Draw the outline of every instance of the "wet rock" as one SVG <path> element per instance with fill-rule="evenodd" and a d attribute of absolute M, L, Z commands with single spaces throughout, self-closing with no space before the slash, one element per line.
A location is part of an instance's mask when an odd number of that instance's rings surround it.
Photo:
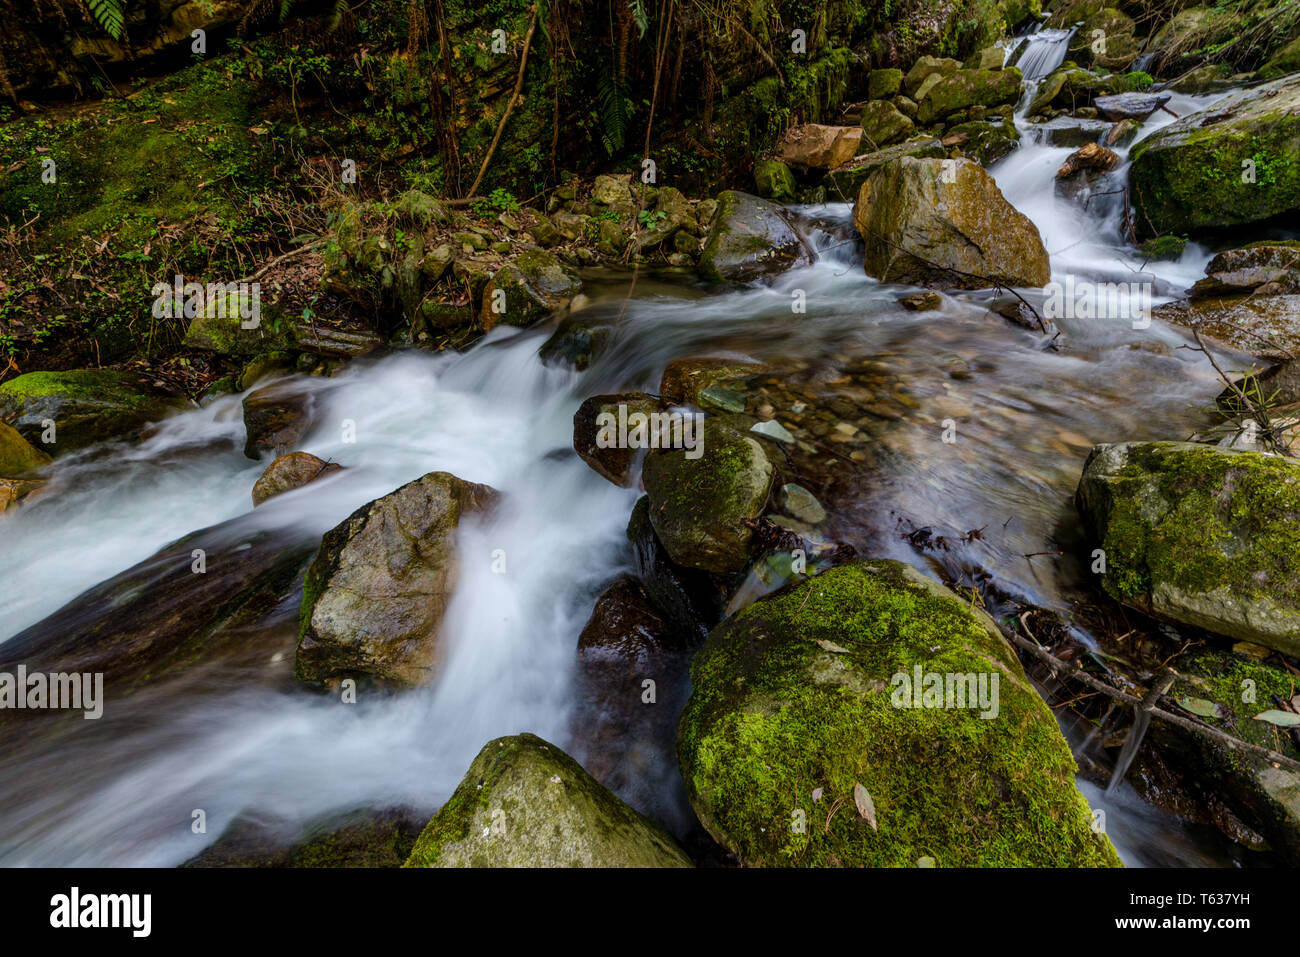
<path fill-rule="evenodd" d="M 761 600 L 715 627 L 691 664 L 692 695 L 679 724 L 678 753 L 690 801 L 708 832 L 747 866 L 914 866 L 925 856 L 940 866 L 1119 866 L 1118 858 L 1106 837 L 1092 833 L 1090 808 L 1074 785 L 1075 763 L 1054 719 L 990 617 L 900 562 L 873 560 L 841 565 Z M 997 680 L 996 717 L 975 701 L 937 698 L 925 675 L 970 675 L 971 698 L 982 679 L 988 704 Z"/>
<path fill-rule="evenodd" d="M 989 108 L 1004 104 L 1013 104 L 1020 95 L 1022 78 L 1018 69 L 1012 68 L 1004 70 L 958 70 L 935 83 L 916 97 L 918 108 L 917 122 L 926 125 L 975 106 Z"/>
<path fill-rule="evenodd" d="M 1300 508 L 1300 467 L 1292 461 L 1253 452 L 1236 452 L 1193 443 L 1155 442 L 1096 446 L 1087 459 L 1075 501 L 1093 539 L 1105 551 L 1104 589 L 1114 598 L 1146 613 L 1294 655 L 1300 654 Z"/>
<path fill-rule="evenodd" d="M 626 532 L 628 540 L 632 543 L 637 577 L 655 611 L 665 622 L 676 643 L 680 640 L 693 645 L 703 638 L 709 627 L 718 620 L 719 597 L 708 575 L 702 571 L 684 568 L 674 563 L 655 533 L 649 517 L 649 497 L 643 495 L 637 502 L 630 517 Z"/>
<path fill-rule="evenodd" d="M 255 508 L 276 495 L 299 488 L 317 479 L 342 470 L 342 466 L 328 462 L 306 452 L 292 452 L 277 457 L 259 478 L 252 489 L 252 500 Z"/>
<path fill-rule="evenodd" d="M 192 406 L 186 399 L 163 391 L 143 376 L 103 369 L 62 372 L 30 372 L 0 383 L 0 420 L 10 426 L 34 447 L 56 456 L 100 442 L 136 437 L 148 425 Z M 44 442 L 41 437 L 48 432 L 47 421 L 54 424 L 54 442 Z"/>
<path fill-rule="evenodd" d="M 766 505 L 773 478 L 773 468 L 757 439 L 738 433 L 714 418 L 704 421 L 702 452 L 683 450 L 652 450 L 644 461 L 642 481 L 648 495 L 650 520 L 657 536 L 676 564 L 719 573 L 738 572 L 747 565 L 753 529 L 745 523 L 758 518 Z"/>
<path fill-rule="evenodd" d="M 1217 254 L 1206 266 L 1206 277 L 1193 285 L 1191 292 L 1192 298 L 1251 294 L 1272 295 L 1289 295 L 1300 294 L 1300 242 L 1271 242 L 1265 241 Z"/>
<path fill-rule="evenodd" d="M 213 844 L 180 866 L 195 868 L 314 868 L 337 867 L 394 868 L 405 863 L 425 821 L 406 808 L 369 809 L 365 808 L 341 815 L 328 815 L 300 825 L 252 813 L 240 815 L 222 833 Z"/>
<path fill-rule="evenodd" d="M 0 478 L 0 513 L 5 512 L 22 504 L 31 496 L 46 484 L 41 480 L 32 479 Z"/>
<path fill-rule="evenodd" d="M 991 176 L 970 160 L 923 160 L 904 158 L 877 168 L 863 185 L 854 208 L 854 222 L 867 247 L 864 264 L 867 273 L 885 282 L 953 288 L 983 288 L 995 285 L 1041 287 L 1051 279 L 1048 257 L 1034 224 L 1005 200 Z"/>
<path fill-rule="evenodd" d="M 855 200 L 864 182 L 877 169 L 897 159 L 906 157 L 943 159 L 947 154 L 940 140 L 931 136 L 923 136 L 857 158 L 827 174 L 823 182 L 829 199 L 851 202 Z"/>
<path fill-rule="evenodd" d="M 586 369 L 608 346 L 616 326 L 616 317 L 598 308 L 571 312 L 562 319 L 555 331 L 539 349 L 539 357 L 548 364 L 563 364 L 580 371 Z"/>
<path fill-rule="evenodd" d="M 1285 78 L 1228 95 L 1205 108 L 1164 127 L 1137 143 L 1131 151 L 1130 181 L 1138 231 L 1143 236 L 1212 229 L 1257 222 L 1300 210 L 1300 168 L 1294 162 L 1296 143 L 1300 141 L 1300 86 Z M 1251 143 L 1247 151 L 1241 144 Z"/>
<path fill-rule="evenodd" d="M 386 345 L 384 338 L 373 330 L 362 327 L 343 328 L 314 321 L 293 323 L 291 329 L 296 347 L 303 351 L 334 358 L 354 358 L 368 355 Z"/>
<path fill-rule="evenodd" d="M 279 455 L 296 447 L 314 423 L 315 392 L 304 387 L 303 381 L 296 379 L 284 379 L 258 389 L 245 396 L 242 405 L 246 436 L 244 452 L 247 457 L 256 459 L 269 452 Z"/>
<path fill-rule="evenodd" d="M 877 150 L 902 140 L 911 135 L 914 129 L 914 123 L 891 103 L 881 100 L 873 100 L 864 105 L 861 115 L 862 144 L 871 150 Z M 853 152 L 827 168 L 835 168 L 853 158 Z"/>
<path fill-rule="evenodd" d="M 679 633 L 654 609 L 641 583 L 632 576 L 622 576 L 601 595 L 578 640 L 577 703 L 573 736 L 588 771 L 604 786 L 619 794 L 634 793 L 652 803 L 663 804 L 663 792 L 681 789 L 674 753 L 677 716 L 687 697 L 688 644 L 699 639 L 695 632 Z M 648 687 L 653 687 L 652 700 L 647 700 Z"/>
<path fill-rule="evenodd" d="M 684 405 L 715 410 L 736 412 L 744 410 L 746 378 L 763 371 L 766 367 L 757 363 L 719 357 L 684 357 L 670 361 L 662 373 L 659 390 L 663 401 L 670 405 Z M 725 390 L 735 393 L 740 403 L 740 408 L 729 408 L 721 403 L 732 397 L 725 394 Z"/>
<path fill-rule="evenodd" d="M 810 248 L 793 226 L 783 208 L 752 195 L 736 191 L 726 191 L 718 196 L 718 208 L 700 256 L 699 271 L 704 278 L 715 281 L 749 282 L 770 274 L 810 263 L 813 257 Z"/>
<path fill-rule="evenodd" d="M 821 124 L 803 124 L 791 128 L 781 139 L 776 149 L 777 157 L 786 163 L 807 168 L 828 170 L 840 165 L 850 159 L 857 153 L 863 138 L 863 129 Z"/>
<path fill-rule="evenodd" d="M 1249 354 L 1279 361 L 1300 353 L 1300 295 L 1248 296 L 1210 297 L 1181 300 L 1155 307 L 1152 311 L 1153 318 L 1197 329 L 1202 333 Z"/>
<path fill-rule="evenodd" d="M 475 759 L 458 788 L 417 839 L 406 867 L 690 867 L 690 860 L 664 831 L 626 805 L 592 778 L 580 765 L 559 749 L 534 735 L 524 734 L 490 741 Z"/>
<path fill-rule="evenodd" d="M 1078 115 L 1092 104 L 1096 97 L 1139 91 L 1150 84 L 1150 78 L 1140 73 L 1123 73 L 1100 76 L 1086 70 L 1068 64 L 1042 80 L 1039 85 L 1038 91 L 1027 110 L 1028 116 L 1037 116 L 1047 112 L 1053 107 L 1068 110 Z"/>
<path fill-rule="evenodd" d="M 827 513 L 812 493 L 798 484 L 788 483 L 781 487 L 778 500 L 781 509 L 785 514 L 809 525 L 816 525 L 825 520 Z"/>
<path fill-rule="evenodd" d="M 612 483 L 626 487 L 632 485 L 632 468 L 651 441 L 658 442 L 652 417 L 660 411 L 659 400 L 644 393 L 591 396 L 582 403 L 574 414 L 574 447 L 578 454 L 592 469 Z M 617 434 L 617 424 L 611 434 L 608 423 L 611 418 L 615 423 L 624 421 L 628 436 L 622 437 Z"/>
<path fill-rule="evenodd" d="M 1048 23 L 1053 29 L 1082 24 L 1069 43 L 1068 58 L 1084 66 L 1095 66 L 1101 70 L 1124 71 L 1137 58 L 1140 44 L 1135 38 L 1135 24 L 1132 18 L 1104 0 L 1075 0 L 1058 6 Z"/>
<path fill-rule="evenodd" d="M 906 309 L 910 311 L 933 311 L 942 307 L 942 296 L 935 292 L 926 292 L 908 295 L 899 299 L 899 303 Z"/>
<path fill-rule="evenodd" d="M 495 272 L 482 293 L 482 314 L 485 329 L 489 330 L 499 322 L 509 325 L 527 327 L 555 312 L 581 291 L 581 282 L 576 272 L 562 264 L 555 255 L 545 250 L 537 249 L 525 252 Z"/>
<path fill-rule="evenodd" d="M 446 472 L 432 472 L 357 510 L 325 535 L 304 582 L 295 674 L 308 682 L 365 674 L 395 686 L 417 686 L 432 677 L 438 662 L 438 628 L 457 581 L 458 554 L 455 529 L 466 515 L 483 513 L 494 504 L 498 494 L 487 486 L 466 482 Z"/>
<path fill-rule="evenodd" d="M 977 121 L 959 124 L 949 129 L 947 136 L 959 136 L 963 138 L 960 147 L 964 154 L 973 158 L 986 167 L 1012 153 L 1019 146 L 1020 134 L 1014 123 L 1006 122 Z"/>
<path fill-rule="evenodd" d="M 1127 119 L 1144 120 L 1167 103 L 1171 97 L 1167 94 L 1122 93 L 1113 95 L 1097 97 L 1094 101 L 1095 107 L 1111 121 L 1119 121 Z"/>
<path fill-rule="evenodd" d="M 31 444 L 17 431 L 0 420 L 0 476 L 16 477 L 43 467 L 51 462 L 51 457 Z"/>

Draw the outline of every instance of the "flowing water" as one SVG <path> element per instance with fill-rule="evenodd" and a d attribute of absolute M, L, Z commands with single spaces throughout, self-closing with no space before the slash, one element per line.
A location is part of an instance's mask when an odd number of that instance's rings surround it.
<path fill-rule="evenodd" d="M 190 550 L 126 571 L 196 529 L 208 552 L 209 575 L 257 560 L 259 534 L 309 542 L 367 502 L 429 471 L 444 470 L 503 491 L 505 505 L 489 520 L 462 526 L 463 573 L 444 624 L 445 669 L 429 688 L 344 705 L 296 686 L 291 676 L 298 588 L 284 588 L 250 637 L 213 651 L 202 667 L 163 675 L 126 699 L 108 700 L 102 720 L 65 722 L 0 754 L 0 864 L 172 865 L 197 853 L 239 814 L 251 811 L 294 822 L 361 806 L 433 809 L 448 796 L 483 743 L 496 736 L 529 730 L 566 747 L 574 711 L 575 641 L 602 587 L 633 564 L 623 529 L 638 493 L 605 482 L 572 454 L 572 414 L 584 397 L 601 392 L 655 388 L 664 365 L 675 356 L 719 353 L 841 367 L 866 359 L 884 365 L 907 387 L 911 408 L 880 441 L 887 452 L 837 520 L 836 533 L 863 553 L 927 564 L 901 533 L 922 526 L 953 536 L 981 528 L 947 559 L 956 567 L 989 569 L 1004 588 L 1066 615 L 1093 587 L 1065 546 L 1079 537 L 1070 497 L 1093 442 L 1184 437 L 1203 424 L 1217 386 L 1213 372 L 1176 329 L 1109 319 L 1060 319 L 1059 348 L 986 312 L 987 292 L 944 297 L 940 311 L 913 314 L 897 306 L 900 290 L 864 276 L 845 205 L 804 208 L 822 227 L 819 260 L 764 287 L 709 292 L 683 274 L 639 275 L 630 294 L 627 276 L 592 277 L 593 309 L 623 318 L 609 349 L 584 372 L 544 366 L 536 352 L 550 330 L 499 330 L 461 356 L 408 353 L 353 364 L 332 380 L 311 380 L 324 410 L 301 447 L 347 470 L 252 510 L 249 489 L 266 464 L 243 458 L 239 396 L 170 419 L 145 443 L 58 462 L 55 494 L 5 520 L 0 579 L 6 586 L 0 647 L 38 648 L 82 627 L 116 627 L 186 569 Z M 1054 276 L 1106 281 L 1149 278 L 1160 296 L 1173 297 L 1201 273 L 1209 252 L 1192 245 L 1177 263 L 1143 265 L 1120 241 L 1118 223 L 1053 196 L 1052 175 L 1068 151 L 1039 145 L 1028 143 L 992 171 L 1008 199 L 1036 222 L 1052 257 Z M 1109 797 L 1083 782 L 1089 800 L 1108 809 L 1109 832 L 1128 863 L 1222 864 L 1222 854 L 1124 789 Z M 692 824 L 668 753 L 622 792 L 680 834 Z M 122 578 L 49 617 L 91 587 L 126 572 Z M 206 834 L 190 831 L 195 808 L 207 813 Z M 958 442 L 940 441 L 945 419 L 957 422 Z M 806 294 L 807 315 L 791 314 L 793 293 Z M 1177 97 L 1170 107 L 1183 113 L 1197 103 Z"/>

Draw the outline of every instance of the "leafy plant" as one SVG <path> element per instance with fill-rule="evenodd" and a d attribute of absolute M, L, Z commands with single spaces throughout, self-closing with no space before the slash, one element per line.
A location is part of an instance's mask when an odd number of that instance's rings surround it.
<path fill-rule="evenodd" d="M 121 38 L 124 21 L 124 0 L 86 0 L 88 9 L 96 22 L 108 35 L 115 39 Z"/>

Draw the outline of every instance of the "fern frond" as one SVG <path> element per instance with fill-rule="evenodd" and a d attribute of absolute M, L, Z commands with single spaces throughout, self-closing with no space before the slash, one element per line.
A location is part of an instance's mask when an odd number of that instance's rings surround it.
<path fill-rule="evenodd" d="M 113 39 L 121 39 L 124 22 L 124 0 L 86 0 L 87 6 L 98 25 Z"/>

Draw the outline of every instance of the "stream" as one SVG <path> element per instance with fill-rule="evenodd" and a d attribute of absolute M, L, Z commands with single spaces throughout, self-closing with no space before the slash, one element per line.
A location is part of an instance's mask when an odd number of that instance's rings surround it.
<path fill-rule="evenodd" d="M 56 493 L 6 519 L 0 577 L 7 585 L 0 639 L 38 643 L 96 616 L 126 615 L 163 570 L 126 571 L 182 537 L 207 528 L 209 574 L 218 574 L 261 531 L 314 541 L 358 507 L 430 471 L 441 470 L 500 489 L 504 506 L 488 520 L 462 526 L 463 568 L 444 626 L 445 666 L 436 684 L 398 695 L 363 695 L 355 706 L 302 690 L 292 677 L 298 591 L 290 587 L 261 622 L 259 635 L 106 707 L 102 720 L 35 735 L 0 754 L 0 865 L 177 865 L 210 844 L 233 819 L 250 810 L 287 823 L 354 808 L 407 806 L 430 813 L 449 795 L 484 742 L 526 730 L 568 747 L 574 701 L 575 643 L 600 591 L 633 564 L 624 529 L 638 493 L 606 482 L 572 453 L 572 413 L 589 394 L 656 389 L 663 366 L 677 356 L 716 354 L 800 361 L 834 370 L 870 359 L 905 383 L 912 409 L 882 438 L 883 453 L 858 485 L 852 506 L 836 515 L 835 535 L 865 555 L 897 558 L 934 571 L 901 532 L 925 526 L 950 537 L 982 529 L 948 558 L 956 566 L 990 569 L 1002 587 L 1065 616 L 1094 595 L 1088 574 L 1067 546 L 1079 536 L 1071 499 L 1084 459 L 1094 442 L 1184 438 L 1205 424 L 1219 384 L 1205 357 L 1184 347 L 1184 333 L 1156 322 L 1138 331 L 1122 320 L 1060 318 L 1057 346 L 986 311 L 991 292 L 944 296 L 940 311 L 909 313 L 896 303 L 905 288 L 884 286 L 863 273 L 848 204 L 800 208 L 820 225 L 818 261 L 762 287 L 709 291 L 687 273 L 595 274 L 586 277 L 591 309 L 623 317 L 609 348 L 583 372 L 543 365 L 536 353 L 552 329 L 498 329 L 464 354 L 405 353 L 354 362 L 335 378 L 309 381 L 325 411 L 300 447 L 347 469 L 252 510 L 249 491 L 267 464 L 244 458 L 239 395 L 169 419 L 146 442 L 61 458 L 52 471 Z M 1054 280 L 1152 281 L 1157 302 L 1175 297 L 1201 275 L 1211 251 L 1191 244 L 1178 262 L 1146 264 L 1121 242 L 1118 218 L 1082 210 L 1053 194 L 1054 171 L 1072 150 L 1036 144 L 1033 125 L 1022 121 L 1023 146 L 991 170 L 1007 199 L 1036 223 L 1052 259 Z M 1143 803 L 1124 785 L 1111 795 L 1081 779 L 1088 801 L 1107 810 L 1108 833 L 1129 865 L 1217 866 L 1231 861 L 1221 844 Z M 692 826 L 671 753 L 664 753 L 620 793 L 680 836 Z M 103 581 L 105 598 L 49 617 Z M 1168 106 L 1180 116 L 1214 99 L 1175 96 Z M 807 315 L 791 315 L 797 290 L 806 294 Z M 945 420 L 956 422 L 957 442 L 940 441 Z M 190 829 L 195 809 L 206 814 L 206 834 Z M 505 574 L 492 569 L 497 550 L 505 555 Z M 1157 113 L 1143 135 L 1173 118 Z"/>

